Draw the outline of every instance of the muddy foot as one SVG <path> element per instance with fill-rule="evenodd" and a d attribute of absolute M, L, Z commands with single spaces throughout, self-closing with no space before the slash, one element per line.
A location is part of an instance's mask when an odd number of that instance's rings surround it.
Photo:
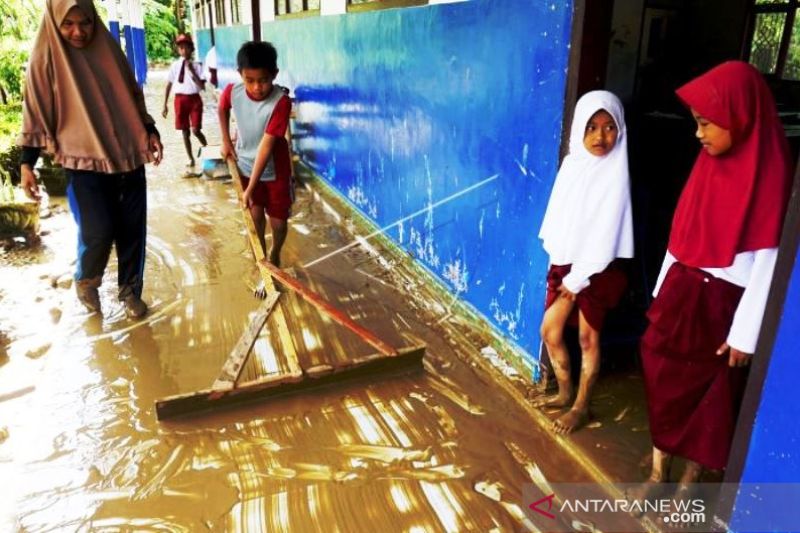
<path fill-rule="evenodd" d="M 680 483 L 673 497 L 674 507 L 678 509 L 693 509 L 693 502 L 702 496 L 694 483 Z M 698 530 L 697 527 L 705 525 L 701 522 L 692 521 L 691 519 L 683 521 L 670 522 L 670 529 L 689 529 Z M 691 512 L 686 514 L 694 518 Z M 696 516 L 705 516 L 703 513 Z"/>
<path fill-rule="evenodd" d="M 553 395 L 545 396 L 532 401 L 535 408 L 561 408 L 569 406 L 572 402 L 572 397 L 569 395 L 556 394 L 558 395 Z"/>
<path fill-rule="evenodd" d="M 637 518 L 641 517 L 644 513 L 644 502 L 647 500 L 654 500 L 665 496 L 668 487 L 665 482 L 649 479 L 644 482 L 634 487 L 627 489 L 625 493 L 626 499 L 630 502 L 640 502 L 640 506 L 636 507 L 630 514 Z"/>
<path fill-rule="evenodd" d="M 579 429 L 588 423 L 590 417 L 588 410 L 580 410 L 573 408 L 555 420 L 553 424 L 554 431 L 558 434 L 569 434 Z"/>
<path fill-rule="evenodd" d="M 258 284 L 253 290 L 253 294 L 255 298 L 261 299 L 265 299 L 267 295 L 267 290 L 262 279 Z"/>

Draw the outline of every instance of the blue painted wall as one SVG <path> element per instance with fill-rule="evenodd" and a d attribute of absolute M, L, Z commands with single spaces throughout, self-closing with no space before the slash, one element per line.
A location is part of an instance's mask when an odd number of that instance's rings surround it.
<path fill-rule="evenodd" d="M 800 349 L 800 251 L 798 251 L 785 303 L 782 317 L 762 393 L 741 482 L 746 483 L 795 483 L 796 487 L 771 488 L 767 486 L 751 487 L 741 493 L 737 499 L 731 525 L 734 531 L 772 530 L 789 531 L 800 530 L 800 467 L 800 402 L 797 397 L 798 379 L 798 359 Z M 793 528 L 779 528 L 787 524 L 794 524 Z"/>
<path fill-rule="evenodd" d="M 212 46 L 211 41 L 211 34 L 209 30 L 197 30 L 193 36 L 198 51 L 196 58 L 199 61 L 204 61 L 206 54 Z M 218 29 L 215 28 L 215 37 L 217 34 Z"/>
<path fill-rule="evenodd" d="M 280 21 L 262 24 L 263 39 L 273 42 L 279 51 L 279 67 L 293 80 L 297 102 L 296 147 L 306 162 L 364 214 L 382 227 L 492 176 L 497 179 L 392 229 L 388 235 L 528 353 L 538 355 L 538 330 L 542 315 L 547 257 L 536 237 L 557 167 L 564 101 L 572 2 L 474 0 L 469 2 Z M 250 37 L 248 27 L 216 29 L 221 80 L 235 80 L 235 53 L 242 42 Z M 208 37 L 200 37 L 202 55 L 207 49 Z"/>
<path fill-rule="evenodd" d="M 120 42 L 120 29 L 119 22 L 117 21 L 109 21 L 108 28 L 113 37 L 118 41 L 116 42 Z"/>

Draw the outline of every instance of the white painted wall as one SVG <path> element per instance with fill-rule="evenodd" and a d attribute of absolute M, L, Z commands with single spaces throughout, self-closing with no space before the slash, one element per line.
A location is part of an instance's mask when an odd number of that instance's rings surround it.
<path fill-rule="evenodd" d="M 320 0 L 320 11 L 321 15 L 337 15 L 346 13 L 347 4 L 345 0 Z"/>
<path fill-rule="evenodd" d="M 275 9 L 274 0 L 260 0 L 260 15 L 263 22 L 270 22 L 275 20 Z"/>
<path fill-rule="evenodd" d="M 109 21 L 118 21 L 118 9 L 116 0 L 104 0 L 102 3 L 106 9 Z"/>

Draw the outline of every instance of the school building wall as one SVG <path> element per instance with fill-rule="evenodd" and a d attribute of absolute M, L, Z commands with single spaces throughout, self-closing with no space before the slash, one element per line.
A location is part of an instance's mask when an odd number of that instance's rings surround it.
<path fill-rule="evenodd" d="M 800 496 L 800 404 L 797 394 L 798 368 L 800 320 L 800 251 L 798 251 L 785 299 L 782 315 L 765 380 L 747 452 L 741 483 L 754 484 L 739 492 L 731 521 L 731 530 L 736 531 L 787 531 L 800 529 L 800 510 L 797 506 Z M 784 483 L 793 485 L 780 487 L 773 486 Z"/>
<path fill-rule="evenodd" d="M 297 118 L 293 130 L 295 146 L 303 161 L 377 226 L 383 227 L 478 184 L 485 183 L 390 230 L 387 235 L 433 273 L 456 295 L 484 315 L 497 329 L 532 356 L 538 355 L 547 258 L 536 236 L 557 169 L 564 103 L 572 7 L 571 2 L 550 2 L 473 0 L 466 2 L 263 22 L 262 38 L 277 45 L 280 68 L 295 90 Z M 251 37 L 248 25 L 214 29 L 222 82 L 236 80 L 235 55 L 240 44 Z M 211 44 L 207 29 L 198 32 L 200 58 Z"/>

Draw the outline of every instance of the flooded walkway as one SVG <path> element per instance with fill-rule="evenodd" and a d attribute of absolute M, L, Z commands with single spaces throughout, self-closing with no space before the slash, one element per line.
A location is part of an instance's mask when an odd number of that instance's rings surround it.
<path fill-rule="evenodd" d="M 101 290 L 105 317 L 86 315 L 68 285 L 75 253 L 75 230 L 66 210 L 45 221 L 42 246 L 32 251 L 11 251 L 0 257 L 0 331 L 8 340 L 0 353 L 0 529 L 4 531 L 215 531 L 326 532 L 545 531 L 553 525 L 524 517 L 523 486 L 533 483 L 546 495 L 551 482 L 589 481 L 592 477 L 574 462 L 476 359 L 491 337 L 462 325 L 423 283 L 398 266 L 355 247 L 305 271 L 298 266 L 351 242 L 347 220 L 337 223 L 307 189 L 299 189 L 283 259 L 284 266 L 298 267 L 298 277 L 365 326 L 397 343 L 418 338 L 428 344 L 424 372 L 336 387 L 171 423 L 156 422 L 155 399 L 209 387 L 258 304 L 249 291 L 258 278 L 231 184 L 180 177 L 186 160 L 180 135 L 171 128 L 172 116 L 158 123 L 166 144 L 165 164 L 148 168 L 149 226 L 144 298 L 152 308 L 144 322 L 129 321 L 116 300 L 116 267 L 113 257 Z M 326 352 L 324 328 L 336 328 L 295 303 L 286 307 L 290 328 L 304 339 L 297 353 Z M 257 343 L 243 379 L 252 379 L 269 372 L 275 332 L 268 329 Z M 156 77 L 145 90 L 151 112 L 161 109 L 163 82 Z M 213 145 L 218 137 L 214 108 L 206 97 L 205 129 Z M 342 346 L 355 357 L 375 350 L 352 338 Z"/>

